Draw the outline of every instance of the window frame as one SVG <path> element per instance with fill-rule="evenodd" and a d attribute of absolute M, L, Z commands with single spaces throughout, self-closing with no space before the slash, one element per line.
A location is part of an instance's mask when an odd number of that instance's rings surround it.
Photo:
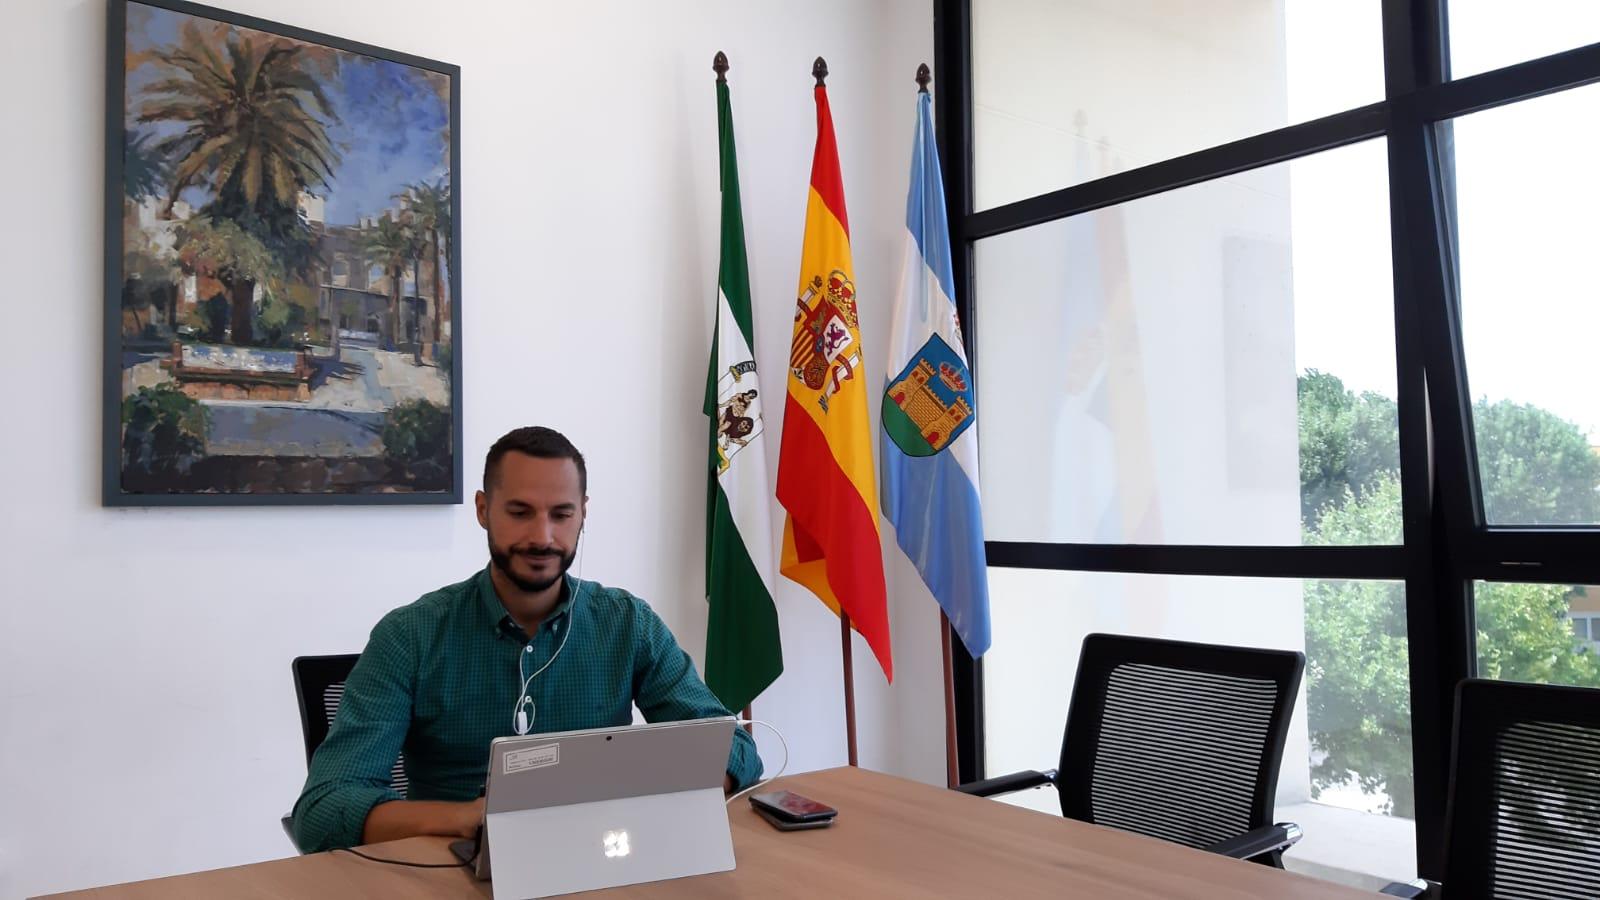
<path fill-rule="evenodd" d="M 988 566 L 1162 574 L 1404 581 L 1407 598 L 1418 874 L 1441 878 L 1455 685 L 1475 672 L 1473 580 L 1600 584 L 1600 526 L 1489 526 L 1484 517 L 1460 327 L 1453 222 L 1454 188 L 1449 119 L 1600 81 L 1600 42 L 1460 79 L 1449 79 L 1446 0 L 1381 0 L 1385 98 L 1374 103 L 977 212 L 973 203 L 972 14 L 971 0 L 934 0 L 935 109 L 948 209 L 958 309 L 973 379 L 983 377 L 976 339 L 984 300 L 975 294 L 974 245 L 981 239 L 1378 137 L 1387 138 L 1403 525 L 1403 544 L 1390 547 L 1274 547 L 986 542 Z M 963 782 L 984 778 L 983 666 L 954 641 L 952 656 L 959 775 Z"/>

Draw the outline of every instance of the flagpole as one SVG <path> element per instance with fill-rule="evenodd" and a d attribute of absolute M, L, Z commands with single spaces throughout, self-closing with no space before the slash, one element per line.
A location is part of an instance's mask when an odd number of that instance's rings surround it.
<path fill-rule="evenodd" d="M 726 82 L 726 74 L 729 68 L 729 62 L 724 52 L 719 50 L 714 56 L 713 69 L 716 73 L 718 84 Z M 741 715 L 747 723 L 742 726 L 747 734 L 753 736 L 753 701 L 745 706 Z"/>
<path fill-rule="evenodd" d="M 847 753 L 848 764 L 853 767 L 858 766 L 856 732 L 856 724 L 855 701 L 853 687 L 853 668 L 850 617 L 840 609 L 844 698 L 846 721 Z"/>
<path fill-rule="evenodd" d="M 743 727 L 747 734 L 753 735 L 753 722 L 754 718 L 753 709 L 753 701 L 743 709 L 742 717 L 747 721 Z"/>
<path fill-rule="evenodd" d="M 841 627 L 841 648 L 844 697 L 846 721 L 847 755 L 848 764 L 853 767 L 858 765 L 856 729 L 855 701 L 853 687 L 853 666 L 850 618 L 841 605 L 839 612 Z M 816 87 L 820 88 L 825 87 L 825 80 L 829 73 L 825 60 L 820 56 L 815 59 L 812 70 Z"/>
<path fill-rule="evenodd" d="M 956 716 L 953 681 L 952 658 L 953 629 L 947 615 L 942 609 L 940 613 L 944 695 L 947 787 L 954 789 L 960 784 Z"/>

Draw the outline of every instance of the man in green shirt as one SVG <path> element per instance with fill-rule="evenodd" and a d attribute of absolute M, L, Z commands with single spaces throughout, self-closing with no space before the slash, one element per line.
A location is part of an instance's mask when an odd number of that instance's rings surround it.
<path fill-rule="evenodd" d="M 650 722 L 729 714 L 697 675 L 691 661 L 648 605 L 625 591 L 569 576 L 586 513 L 586 469 L 581 454 L 562 434 L 536 426 L 513 431 L 496 442 L 487 455 L 482 489 L 475 497 L 478 520 L 488 533 L 490 565 L 466 581 L 439 589 L 387 614 L 376 626 L 349 677 L 333 727 L 313 758 L 305 786 L 293 812 L 295 841 L 306 853 L 419 835 L 473 835 L 480 821 L 489 743 L 494 737 L 628 724 L 635 703 Z M 735 728 L 724 787 L 731 790 L 755 783 L 762 769 L 752 738 Z M 390 772 L 402 749 L 410 787 L 405 797 L 392 788 Z"/>

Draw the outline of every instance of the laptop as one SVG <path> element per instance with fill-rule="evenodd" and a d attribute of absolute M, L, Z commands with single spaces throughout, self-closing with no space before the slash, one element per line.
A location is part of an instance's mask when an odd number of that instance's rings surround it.
<path fill-rule="evenodd" d="M 499 738 L 491 743 L 483 828 L 476 862 L 479 879 L 491 879 L 494 900 L 522 900 L 730 870 L 736 867 L 722 785 L 735 725 L 733 717 L 712 718 Z M 452 848 L 465 859 L 472 855 L 471 842 L 460 842 Z"/>

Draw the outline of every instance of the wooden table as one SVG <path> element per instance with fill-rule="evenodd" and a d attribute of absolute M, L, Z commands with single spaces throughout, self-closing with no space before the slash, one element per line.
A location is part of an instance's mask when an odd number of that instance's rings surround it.
<path fill-rule="evenodd" d="M 1276 900 L 1352 900 L 1372 897 L 1368 893 L 1139 836 L 1052 816 L 860 769 L 842 768 L 782 778 L 778 785 L 837 807 L 840 813 L 833 827 L 810 831 L 778 832 L 758 817 L 742 799 L 729 809 L 738 866 L 734 871 L 581 895 L 607 898 L 832 897 L 1058 897 L 1108 900 L 1170 898 L 1272 898 Z M 75 898 L 350 898 L 490 897 L 489 887 L 461 869 L 415 869 L 375 864 L 346 853 L 326 853 L 58 895 Z M 417 862 L 452 862 L 445 838 L 414 838 L 361 848 L 371 855 Z"/>

